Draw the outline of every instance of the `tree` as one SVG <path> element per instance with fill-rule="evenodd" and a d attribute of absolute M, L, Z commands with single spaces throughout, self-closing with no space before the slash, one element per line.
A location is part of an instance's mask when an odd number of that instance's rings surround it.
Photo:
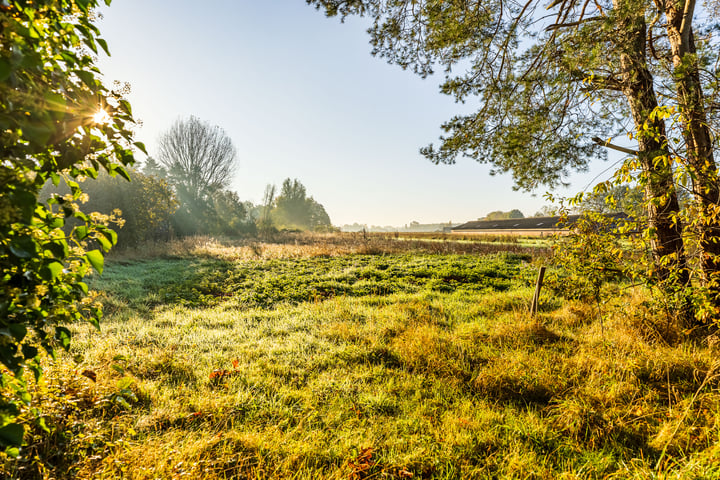
<path fill-rule="evenodd" d="M 219 127 L 211 125 L 193 116 L 187 119 L 178 119 L 170 129 L 159 138 L 158 162 L 166 169 L 169 180 L 174 187 L 180 204 L 178 228 L 182 234 L 198 233 L 204 217 L 212 208 L 211 204 L 213 194 L 229 186 L 236 167 L 237 152 L 229 136 Z"/>
<path fill-rule="evenodd" d="M 637 149 L 619 148 L 632 156 L 632 162 L 623 168 L 643 187 L 656 281 L 677 285 L 688 285 L 689 277 L 674 175 L 675 161 L 683 159 L 702 213 L 701 244 L 706 279 L 720 272 L 720 223 L 716 214 L 719 198 L 717 175 L 708 128 L 711 118 L 704 90 L 716 87 L 718 46 L 712 36 L 706 35 L 696 44 L 693 31 L 695 0 L 680 2 L 665 0 L 604 0 L 593 2 L 570 0 L 533 1 L 425 0 L 306 0 L 330 15 L 365 15 L 373 20 L 369 31 L 374 53 L 426 77 L 441 65 L 447 74 L 441 90 L 461 102 L 471 99 L 480 106 L 475 113 L 456 116 L 442 126 L 445 132 L 439 147 L 430 145 L 421 151 L 435 163 L 452 163 L 461 155 L 492 164 L 496 171 L 513 173 L 518 188 L 532 189 L 542 184 L 554 186 L 571 170 L 583 170 L 591 158 L 604 158 L 602 147 L 618 148 L 604 139 L 626 134 L 637 140 Z M 677 113 L 685 144 L 676 143 L 668 133 L 666 119 Z M 700 65 L 710 80 L 702 84 Z M 551 10 L 549 17 L 539 12 L 540 8 Z M 720 282 L 716 304 L 720 308 Z"/>
<path fill-rule="evenodd" d="M 275 231 L 275 227 L 272 218 L 272 210 L 276 195 L 276 186 L 274 185 L 268 184 L 265 189 L 263 197 L 262 208 L 262 213 L 258 220 L 258 230 L 263 235 L 269 235 Z"/>
<path fill-rule="evenodd" d="M 221 190 L 212 194 L 212 215 L 208 224 L 208 233 L 219 235 L 232 236 L 236 236 L 246 234 L 253 234 L 257 231 L 254 221 L 250 215 L 250 206 L 240 200 L 237 193 L 229 190 Z"/>
<path fill-rule="evenodd" d="M 584 195 L 582 201 L 578 206 L 576 210 L 580 213 L 592 212 L 609 214 L 616 213 L 624 213 L 636 219 L 642 219 L 645 214 L 643 206 L 643 191 L 638 187 L 624 184 L 615 186 L 608 190 L 594 192 Z"/>
<path fill-rule="evenodd" d="M 550 205 L 545 205 L 532 216 L 537 217 L 549 217 L 558 215 L 557 208 Z"/>
<path fill-rule="evenodd" d="M 487 214 L 484 218 L 484 220 L 494 220 L 515 219 L 524 218 L 523 214 L 519 209 L 514 209 L 508 212 L 498 211 L 494 211 Z"/>
<path fill-rule="evenodd" d="M 518 209 L 514 209 L 510 211 L 509 210 L 507 219 L 520 219 L 525 218 L 523 213 L 519 210 Z"/>
<path fill-rule="evenodd" d="M 103 271 L 103 254 L 116 242 L 116 234 L 104 224 L 82 212 L 78 201 L 84 197 L 79 179 L 97 177 L 102 168 L 109 174 L 130 178 L 124 167 L 134 162 L 131 148 L 133 120 L 129 103 L 101 83 L 91 53 L 108 50 L 93 22 L 92 10 L 98 6 L 98 0 L 36 0 L 32 2 L 0 2 L 0 131 L 0 273 L 0 337 L 0 447 L 9 448 L 8 453 L 16 455 L 23 436 L 23 428 L 15 420 L 21 406 L 29 403 L 23 372 L 27 368 L 40 376 L 39 347 L 52 355 L 58 347 L 69 349 L 71 334 L 66 325 L 85 319 L 97 327 L 102 307 L 93 300 L 83 279 L 90 269 Z M 46 182 L 60 183 L 63 178 L 71 190 L 67 196 L 54 196 L 46 202 L 39 201 L 38 193 Z M 72 219 L 78 223 L 67 234 L 62 229 Z M 98 247 L 91 250 L 89 239 Z"/>
<path fill-rule="evenodd" d="M 274 200 L 274 207 L 271 213 L 275 224 L 282 227 L 296 229 L 322 230 L 331 227 L 331 221 L 324 207 L 307 194 L 306 188 L 299 180 L 287 178 L 283 182 L 279 195 Z M 270 191 L 266 189 L 266 197 Z M 274 194 L 273 189 L 271 199 Z"/>
<path fill-rule="evenodd" d="M 280 193 L 276 199 L 275 204 L 275 215 L 277 219 L 277 223 L 286 226 L 297 226 L 306 227 L 309 223 L 309 211 L 307 207 L 307 194 L 305 186 L 300 183 L 297 179 L 292 180 L 288 178 L 283 181 Z"/>
<path fill-rule="evenodd" d="M 80 182 L 83 192 L 87 196 L 82 208 L 88 212 L 94 212 L 118 219 L 116 231 L 118 248 L 136 247 L 149 240 L 168 240 L 170 233 L 170 218 L 177 208 L 175 196 L 167 181 L 158 177 L 144 174 L 131 167 L 128 171 L 132 179 L 130 183 L 119 177 L 112 177 L 106 173 L 100 173 L 96 179 L 86 179 Z M 41 199 L 67 195 L 71 190 L 64 181 L 56 186 L 51 183 L 46 184 L 40 192 Z M 78 221 L 67 221 L 63 231 L 70 232 L 74 226 L 78 225 Z"/>
<path fill-rule="evenodd" d="M 160 178 L 167 178 L 167 172 L 163 166 L 158 163 L 153 157 L 147 157 L 144 165 L 142 169 L 142 174 L 149 176 L 154 176 Z"/>

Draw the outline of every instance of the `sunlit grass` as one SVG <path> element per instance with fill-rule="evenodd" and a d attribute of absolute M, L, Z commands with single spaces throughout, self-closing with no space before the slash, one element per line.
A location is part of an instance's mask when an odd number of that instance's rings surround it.
<path fill-rule="evenodd" d="M 47 478 L 337 478 L 717 478 L 720 401 L 716 344 L 662 344 L 656 339 L 639 290 L 606 305 L 602 329 L 592 306 L 546 299 L 537 320 L 527 317 L 534 269 L 513 256 L 359 255 L 287 255 L 286 244 L 263 248 L 283 254 L 245 257 L 236 250 L 208 241 L 201 256 L 197 251 L 169 257 L 112 260 L 94 286 L 103 290 L 109 313 L 101 332 L 82 326 L 76 327 L 72 354 L 83 357 L 79 365 L 65 357 L 49 368 L 45 383 L 39 387 L 54 434 L 50 436 L 35 428 L 22 460 L 4 463 L 8 476 L 26 476 L 42 467 Z M 326 295 L 302 299 L 287 293 L 331 281 L 338 288 Z M 378 286 L 395 278 L 396 285 L 356 294 L 358 281 Z M 256 291 L 265 291 L 264 302 L 250 301 Z M 278 278 L 286 278 L 279 288 L 270 288 Z M 192 293 L 199 286 L 212 293 Z"/>

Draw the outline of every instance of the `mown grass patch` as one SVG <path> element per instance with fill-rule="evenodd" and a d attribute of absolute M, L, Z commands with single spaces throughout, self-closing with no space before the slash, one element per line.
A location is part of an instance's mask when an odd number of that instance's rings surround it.
<path fill-rule="evenodd" d="M 715 345 L 662 345 L 643 333 L 643 325 L 634 315 L 643 296 L 618 298 L 616 305 L 607 305 L 603 328 L 596 322 L 592 309 L 582 304 L 549 302 L 536 321 L 527 317 L 534 273 L 522 256 L 503 254 L 487 257 L 468 255 L 350 255 L 232 260 L 226 255 L 148 259 L 108 265 L 105 275 L 95 283 L 113 310 L 99 332 L 77 327 L 71 354 L 83 356 L 80 365 L 63 358 L 49 367 L 47 377 L 37 388 L 51 435 L 33 423 L 31 409 L 24 414 L 33 432 L 19 460 L 5 460 L 0 471 L 10 478 L 332 478 L 715 478 L 717 469 L 720 402 L 717 351 Z"/>

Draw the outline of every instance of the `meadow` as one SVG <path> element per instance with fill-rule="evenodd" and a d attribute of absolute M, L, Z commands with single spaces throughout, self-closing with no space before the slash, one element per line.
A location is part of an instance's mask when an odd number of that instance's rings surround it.
<path fill-rule="evenodd" d="M 107 313 L 100 330 L 76 324 L 70 353 L 46 361 L 46 373 L 34 387 L 34 402 L 22 415 L 31 431 L 18 459 L 4 458 L 0 464 L 2 478 L 255 479 L 467 479 L 720 478 L 720 367 L 718 338 L 695 340 L 657 334 L 667 318 L 642 288 L 622 286 L 612 300 L 600 306 L 562 298 L 557 291 L 545 291 L 537 318 L 528 315 L 538 265 L 546 262 L 548 248 L 507 239 L 346 234 L 324 235 L 296 234 L 265 241 L 224 242 L 202 237 L 121 253 L 108 259 L 104 274 L 91 280 Z"/>

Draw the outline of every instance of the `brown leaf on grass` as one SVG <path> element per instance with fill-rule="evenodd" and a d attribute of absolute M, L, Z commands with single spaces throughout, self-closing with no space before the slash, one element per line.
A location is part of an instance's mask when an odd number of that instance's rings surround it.
<path fill-rule="evenodd" d="M 91 370 L 86 369 L 81 372 L 81 375 L 86 377 L 95 382 L 97 381 L 97 373 Z"/>
<path fill-rule="evenodd" d="M 374 451 L 373 447 L 368 447 L 362 449 L 355 459 L 348 462 L 348 466 L 350 467 L 351 471 L 349 475 L 349 480 L 360 480 L 365 478 L 369 475 L 370 471 L 376 464 L 376 462 L 372 461 L 372 455 Z"/>

